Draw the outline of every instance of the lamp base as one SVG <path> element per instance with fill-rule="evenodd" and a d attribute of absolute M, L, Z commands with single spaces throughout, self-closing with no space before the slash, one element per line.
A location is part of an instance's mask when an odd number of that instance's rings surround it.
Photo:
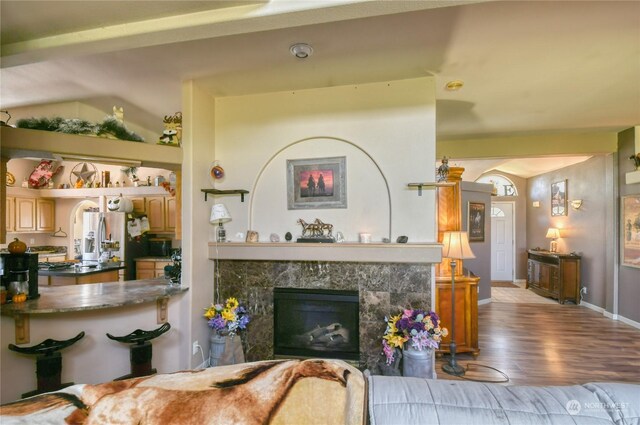
<path fill-rule="evenodd" d="M 553 239 L 550 243 L 550 252 L 554 253 L 557 252 L 557 245 L 558 245 L 556 241 L 554 240 Z"/>
<path fill-rule="evenodd" d="M 223 226 L 220 222 L 216 232 L 216 242 L 220 243 L 221 242 L 225 242 L 226 240 L 226 231 Z"/>
<path fill-rule="evenodd" d="M 456 376 L 464 376 L 465 374 L 465 369 L 459 365 L 457 364 L 445 364 L 442 366 L 442 370 L 448 374 Z"/>

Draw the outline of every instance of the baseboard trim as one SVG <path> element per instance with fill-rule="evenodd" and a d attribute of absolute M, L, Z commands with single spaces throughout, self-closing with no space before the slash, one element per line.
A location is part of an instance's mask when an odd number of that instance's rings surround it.
<path fill-rule="evenodd" d="M 526 279 L 516 279 L 515 278 L 514 283 L 526 283 Z"/>
<path fill-rule="evenodd" d="M 638 329 L 640 329 L 640 322 L 635 321 L 631 319 L 629 319 L 623 316 L 617 315 L 617 320 L 618 320 L 629 325 Z"/>
<path fill-rule="evenodd" d="M 486 298 L 488 299 L 478 300 L 478 305 L 482 305 L 492 303 L 491 298 Z"/>
<path fill-rule="evenodd" d="M 605 313 L 605 309 L 604 309 L 601 307 L 588 303 L 584 301 L 581 301 L 580 304 L 581 305 L 604 315 L 606 315 Z"/>
<path fill-rule="evenodd" d="M 631 326 L 635 328 L 640 329 L 640 322 L 638 322 L 620 315 L 611 313 L 602 308 L 583 301 L 579 304 L 602 314 L 606 317 L 612 320 L 620 321 Z"/>

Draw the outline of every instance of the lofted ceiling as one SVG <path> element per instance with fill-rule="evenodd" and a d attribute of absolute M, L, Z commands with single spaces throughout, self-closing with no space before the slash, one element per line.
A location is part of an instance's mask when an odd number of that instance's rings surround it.
<path fill-rule="evenodd" d="M 214 97 L 432 76 L 436 77 L 437 137 L 441 139 L 569 131 L 617 131 L 640 124 L 640 2 L 614 1 L 525 1 L 493 2 L 412 0 L 256 1 L 0 1 L 2 61 L 0 75 L 0 106 L 4 109 L 26 105 L 75 100 L 104 105 L 117 101 L 142 122 L 155 120 L 181 109 L 181 82 L 195 78 Z M 304 61 L 289 54 L 289 46 L 297 41 L 312 44 L 315 53 Z M 444 89 L 446 82 L 455 79 L 464 80 L 464 87 L 455 93 Z"/>

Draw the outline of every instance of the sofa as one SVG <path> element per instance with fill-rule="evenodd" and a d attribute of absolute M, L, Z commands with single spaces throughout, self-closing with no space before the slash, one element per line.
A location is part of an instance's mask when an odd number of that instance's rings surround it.
<path fill-rule="evenodd" d="M 533 386 L 508 386 L 456 380 L 439 380 L 377 376 L 368 376 L 369 421 L 373 425 L 426 424 L 536 424 L 570 424 L 599 425 L 608 424 L 625 425 L 640 424 L 640 385 L 616 383 L 591 383 L 582 385 L 537 387 Z"/>
<path fill-rule="evenodd" d="M 201 424 L 234 425 L 244 424 L 347 425 L 453 424 L 639 424 L 640 400 L 640 385 L 602 383 L 563 387 L 522 387 L 468 382 L 380 376 L 370 376 L 340 360 L 308 359 L 266 361 L 155 375 L 97 384 L 78 384 L 55 392 L 47 393 L 0 406 L 0 423 L 4 425 L 25 424 Z"/>

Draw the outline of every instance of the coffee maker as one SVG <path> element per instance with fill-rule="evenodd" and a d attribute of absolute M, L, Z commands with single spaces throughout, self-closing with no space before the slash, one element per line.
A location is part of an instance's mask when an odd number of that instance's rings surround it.
<path fill-rule="evenodd" d="M 27 299 L 35 299 L 39 297 L 38 288 L 38 253 L 13 254 L 9 253 L 0 253 L 0 283 L 8 290 L 10 297 L 16 293 L 27 293 Z"/>

